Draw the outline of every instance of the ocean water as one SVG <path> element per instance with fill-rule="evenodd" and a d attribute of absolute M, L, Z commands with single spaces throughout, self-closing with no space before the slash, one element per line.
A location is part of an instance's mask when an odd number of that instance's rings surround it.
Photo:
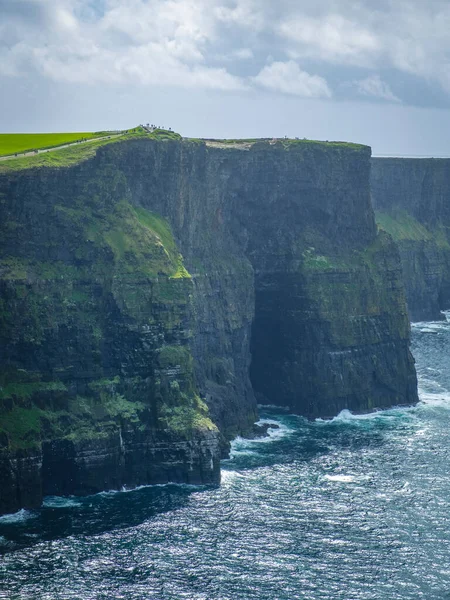
<path fill-rule="evenodd" d="M 47 498 L 42 510 L 21 512 L 0 518 L 0 598 L 48 600 L 246 599 L 307 600 L 450 600 L 450 322 L 413 324 L 413 348 L 419 375 L 421 403 L 417 407 L 395 409 L 357 417 L 345 410 L 333 420 L 309 422 L 276 409 L 264 408 L 263 418 L 281 425 L 267 438 L 257 441 L 235 440 L 230 460 L 224 461 L 221 488 L 204 488 L 174 485 L 146 487 L 131 491 L 104 493 L 85 498 Z"/>

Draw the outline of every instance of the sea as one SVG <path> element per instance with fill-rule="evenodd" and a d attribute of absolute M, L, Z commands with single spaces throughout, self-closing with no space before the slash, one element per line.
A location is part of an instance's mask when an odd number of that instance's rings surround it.
<path fill-rule="evenodd" d="M 12 600 L 273 600 L 450 600 L 450 321 L 412 324 L 412 348 L 418 371 L 420 403 L 413 407 L 401 407 L 359 416 L 344 410 L 333 419 L 309 421 L 276 407 L 261 407 L 261 421 L 278 426 L 270 428 L 268 437 L 255 440 L 235 439 L 230 458 L 223 461 L 221 487 L 198 487 L 182 485 L 148 486 L 132 490 L 110 491 L 87 497 L 47 497 L 41 509 L 0 517 L 0 599 Z"/>

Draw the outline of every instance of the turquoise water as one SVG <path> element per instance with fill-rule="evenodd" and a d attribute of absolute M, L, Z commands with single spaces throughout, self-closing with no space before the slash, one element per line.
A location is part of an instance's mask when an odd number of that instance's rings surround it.
<path fill-rule="evenodd" d="M 274 409 L 266 409 L 263 418 L 281 425 L 266 439 L 258 441 L 235 440 L 231 459 L 224 462 L 221 488 L 197 488 L 175 485 L 150 487 L 83 498 L 48 498 L 41 511 L 24 511 L 0 519 L 0 597 L 47 600 L 72 599 L 82 600 L 207 599 L 345 600 L 450 599 L 450 323 L 413 325 L 413 348 L 419 372 L 421 404 L 411 409 L 395 409 L 357 418 L 345 411 L 331 421 L 309 422 Z"/>

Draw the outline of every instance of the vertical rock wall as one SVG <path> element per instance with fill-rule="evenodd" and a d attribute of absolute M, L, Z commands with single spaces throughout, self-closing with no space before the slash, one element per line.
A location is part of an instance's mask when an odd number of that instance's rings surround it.
<path fill-rule="evenodd" d="M 92 493 L 101 489 L 164 481 L 218 482 L 220 455 L 230 437 L 250 433 L 257 416 L 255 392 L 260 401 L 284 405 L 305 417 L 332 416 L 343 408 L 360 411 L 417 401 L 414 365 L 409 350 L 409 331 L 397 250 L 389 236 L 377 233 L 370 201 L 369 180 L 370 150 L 364 146 L 302 142 L 206 145 L 199 142 L 152 141 L 143 139 L 101 147 L 94 158 L 69 168 L 28 170 L 0 176 L 1 249 L 0 272 L 0 377 L 0 475 L 5 483 L 0 492 L 0 512 L 39 504 L 43 493 Z"/>
<path fill-rule="evenodd" d="M 441 310 L 450 309 L 450 247 L 448 231 L 450 226 L 450 161 L 445 159 L 408 159 L 374 158 L 372 162 L 371 185 L 372 197 L 379 227 L 390 233 L 397 243 L 401 258 L 404 284 L 406 292 L 409 313 L 412 321 L 432 320 L 442 318 Z"/>

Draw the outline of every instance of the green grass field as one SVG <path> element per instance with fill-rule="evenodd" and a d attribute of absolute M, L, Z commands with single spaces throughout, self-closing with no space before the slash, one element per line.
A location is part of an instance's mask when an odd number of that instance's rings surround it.
<path fill-rule="evenodd" d="M 38 149 L 46 149 L 74 142 L 83 139 L 89 139 L 102 137 L 113 134 L 111 132 L 100 131 L 102 132 L 86 132 L 64 133 L 50 133 L 28 134 L 0 134 L 0 156 L 11 155 L 17 153 L 22 153 Z"/>
<path fill-rule="evenodd" d="M 101 146 L 108 145 L 112 145 L 138 139 L 147 139 L 161 141 L 177 141 L 182 139 L 180 135 L 172 131 L 158 129 L 150 133 L 146 133 L 140 126 L 132 129 L 126 130 L 119 136 L 114 136 L 110 139 L 105 135 L 103 139 L 81 144 L 74 144 L 66 148 L 56 149 L 54 151 L 24 156 L 19 154 L 17 158 L 14 156 L 5 160 L 0 160 L 0 174 L 23 170 L 33 168 L 39 168 L 46 167 L 61 168 L 68 167 L 93 157 Z"/>

